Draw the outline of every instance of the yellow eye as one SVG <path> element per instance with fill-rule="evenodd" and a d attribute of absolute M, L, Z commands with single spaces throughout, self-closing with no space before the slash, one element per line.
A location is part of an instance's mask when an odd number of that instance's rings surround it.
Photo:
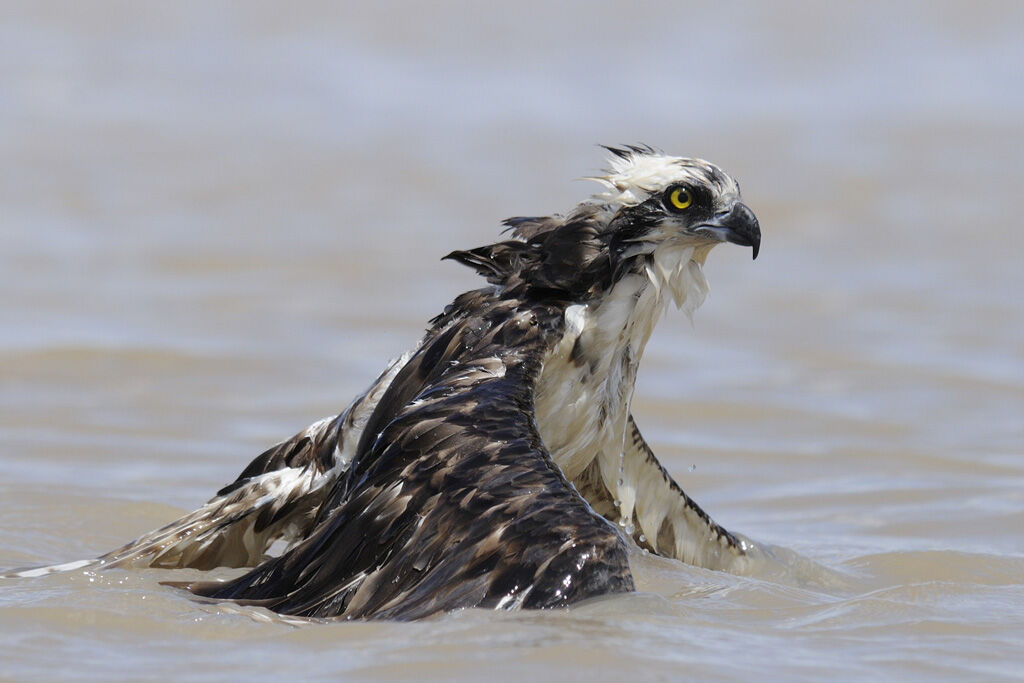
<path fill-rule="evenodd" d="M 682 187 L 678 187 L 670 190 L 668 198 L 669 200 L 669 208 L 676 210 L 684 210 L 690 207 L 693 202 L 693 196 L 689 189 Z"/>

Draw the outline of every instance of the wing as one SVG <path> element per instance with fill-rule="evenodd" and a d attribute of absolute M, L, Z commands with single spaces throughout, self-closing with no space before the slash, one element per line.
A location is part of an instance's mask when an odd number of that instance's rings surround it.
<path fill-rule="evenodd" d="M 255 458 L 234 481 L 221 489 L 202 507 L 99 558 L 11 572 L 3 576 L 27 577 L 83 568 L 133 565 L 172 568 L 252 567 L 263 561 L 269 547 L 277 540 L 293 543 L 307 536 L 312 528 L 316 512 L 349 462 L 369 416 L 395 376 L 410 356 L 406 355 L 391 362 L 369 390 L 354 400 L 342 414 L 316 422 L 291 438 L 276 445 Z"/>
<path fill-rule="evenodd" d="M 534 608 L 566 605 L 589 596 L 633 590 L 624 540 L 608 522 L 593 511 L 563 476 L 540 441 L 532 415 L 533 384 L 539 367 L 540 328 L 535 316 L 509 314 L 504 320 L 471 318 L 442 334 L 410 361 L 418 388 L 386 422 L 343 479 L 334 484 L 337 501 L 306 541 L 232 582 L 191 585 L 197 595 L 261 605 L 280 613 L 310 617 L 414 619 L 461 607 Z M 390 392 L 403 395 L 411 393 L 396 380 Z"/>
<path fill-rule="evenodd" d="M 173 568 L 187 567 L 209 569 L 219 566 L 239 567 L 255 565 L 262 560 L 269 545 L 279 538 L 291 539 L 300 537 L 311 524 L 315 510 L 326 494 L 328 482 L 337 478 L 332 466 L 343 415 L 322 420 L 258 456 L 242 473 L 236 481 L 222 489 L 202 507 L 115 550 L 93 559 L 9 572 L 4 577 L 32 577 L 76 569 L 134 565 Z"/>
<path fill-rule="evenodd" d="M 624 443 L 623 480 L 635 488 L 634 513 L 637 522 L 634 537 L 638 543 L 658 554 L 709 569 L 742 572 L 746 558 L 746 543 L 713 521 L 705 511 L 686 494 L 657 459 L 630 414 Z M 599 465 L 596 460 L 575 482 L 582 495 L 600 512 L 610 519 L 616 518 L 617 511 L 608 488 L 602 480 Z"/>
<path fill-rule="evenodd" d="M 253 566 L 262 560 L 268 547 L 278 539 L 293 540 L 307 534 L 315 512 L 338 473 L 334 467 L 341 424 L 346 417 L 342 415 L 322 420 L 258 456 L 235 481 L 218 491 L 217 495 L 200 508 L 165 526 L 144 535 L 123 547 L 97 558 L 100 564 L 108 566 L 143 564 L 154 567 L 210 569 L 219 566 L 238 567 Z"/>

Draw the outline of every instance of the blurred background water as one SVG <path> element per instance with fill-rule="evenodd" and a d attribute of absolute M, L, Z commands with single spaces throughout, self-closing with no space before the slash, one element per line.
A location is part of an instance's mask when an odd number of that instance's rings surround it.
<path fill-rule="evenodd" d="M 706 157 L 737 176 L 764 229 L 762 256 L 751 264 L 748 250 L 720 246 L 705 268 L 713 291 L 693 324 L 670 312 L 649 345 L 634 403 L 639 422 L 676 478 L 722 525 L 818 562 L 842 577 L 833 584 L 773 576 L 736 577 L 638 555 L 640 592 L 556 613 L 461 613 L 419 624 L 288 625 L 256 620 L 260 612 L 200 605 L 158 583 L 168 572 L 142 571 L 60 575 L 0 584 L 0 678 L 348 678 L 665 678 L 1021 678 L 1024 667 L 1024 244 L 1019 217 L 1024 165 L 1024 6 L 1019 3 L 517 3 L 513 4 L 13 2 L 0 12 L 0 568 L 90 557 L 197 506 L 268 445 L 341 408 L 459 291 L 479 285 L 476 276 L 439 256 L 495 240 L 502 217 L 565 211 L 595 188 L 577 179 L 603 166 L 600 144 L 647 142 L 674 154 Z"/>

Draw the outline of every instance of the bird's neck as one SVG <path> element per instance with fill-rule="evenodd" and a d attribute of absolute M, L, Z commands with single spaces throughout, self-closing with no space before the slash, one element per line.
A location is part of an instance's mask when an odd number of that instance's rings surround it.
<path fill-rule="evenodd" d="M 709 249 L 696 249 L 691 246 L 663 246 L 637 261 L 636 265 L 617 281 L 604 296 L 586 306 L 586 324 L 582 332 L 581 345 L 594 356 L 607 357 L 628 356 L 634 363 L 638 363 L 651 333 L 671 301 L 690 318 L 703 302 L 708 291 L 708 284 L 701 270 Z"/>
<path fill-rule="evenodd" d="M 675 300 L 685 311 L 692 312 L 702 301 L 707 290 L 699 262 L 693 261 L 693 249 L 645 259 L 620 278 L 600 299 L 566 307 L 563 336 L 545 358 L 536 393 L 537 418 L 542 439 L 567 477 L 573 480 L 596 456 L 617 457 L 621 452 L 639 362 L 654 326 L 669 302 Z"/>

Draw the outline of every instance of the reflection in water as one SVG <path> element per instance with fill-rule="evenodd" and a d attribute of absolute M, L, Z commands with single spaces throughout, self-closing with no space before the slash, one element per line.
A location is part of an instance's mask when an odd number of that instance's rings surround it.
<path fill-rule="evenodd" d="M 313 3 L 284 16 L 275 8 L 41 5 L 10 10 L 1 24 L 0 286 L 7 295 L 0 309 L 0 567 L 90 556 L 191 509 L 267 444 L 343 407 L 383 363 L 414 342 L 425 321 L 476 278 L 436 259 L 452 249 L 491 242 L 504 216 L 543 213 L 568 205 L 590 190 L 563 180 L 593 172 L 602 158 L 592 143 L 650 142 L 671 152 L 709 157 L 737 175 L 765 233 L 759 261 L 717 249 L 705 269 L 713 289 L 694 326 L 670 313 L 649 345 L 634 404 L 643 430 L 673 473 L 717 520 L 770 548 L 782 567 L 734 577 L 638 554 L 634 561 L 641 592 L 559 613 L 504 615 L 468 612 L 421 624 L 336 624 L 305 627 L 251 620 L 158 586 L 159 580 L 189 580 L 176 572 L 75 573 L 4 584 L 0 597 L 4 674 L 16 677 L 180 669 L 181 651 L 198 678 L 266 670 L 318 676 L 329 670 L 374 678 L 586 674 L 749 678 L 757 670 L 784 674 L 1016 676 L 1021 662 L 1024 362 L 1017 196 L 1024 160 L 1011 142 L 1022 137 L 1020 7 L 942 4 L 892 9 L 743 4 L 711 10 L 662 5 L 479 10 L 454 7 L 345 9 Z"/>

